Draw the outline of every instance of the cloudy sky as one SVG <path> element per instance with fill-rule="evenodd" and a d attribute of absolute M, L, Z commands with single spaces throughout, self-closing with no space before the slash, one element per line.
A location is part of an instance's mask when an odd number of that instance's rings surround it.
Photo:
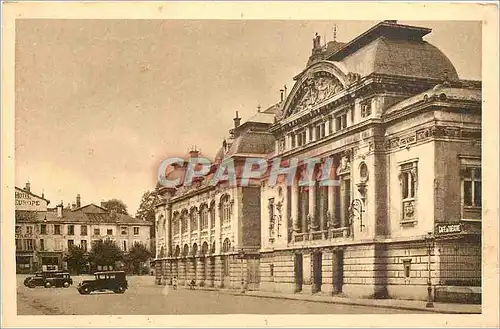
<path fill-rule="evenodd" d="M 34 193 L 44 193 L 53 206 L 62 200 L 66 204 L 74 201 L 76 194 L 80 192 L 84 204 L 114 198 L 122 199 L 134 215 L 144 191 L 154 188 L 158 166 L 161 160 L 172 155 L 185 155 L 192 145 L 197 145 L 205 156 L 213 157 L 230 128 L 236 109 L 244 120 L 255 113 L 259 104 L 265 108 L 279 101 L 279 91 L 285 83 L 290 91 L 293 86 L 293 77 L 304 68 L 311 50 L 313 36 L 316 31 L 329 42 L 333 37 L 333 26 L 337 24 L 337 40 L 346 42 L 373 26 L 377 21 L 254 21 L 70 20 L 33 20 L 17 20 L 16 30 L 16 185 L 21 187 L 29 180 Z M 424 38 L 446 53 L 463 79 L 481 79 L 481 24 L 474 22 L 399 22 L 432 28 L 433 32 Z"/>

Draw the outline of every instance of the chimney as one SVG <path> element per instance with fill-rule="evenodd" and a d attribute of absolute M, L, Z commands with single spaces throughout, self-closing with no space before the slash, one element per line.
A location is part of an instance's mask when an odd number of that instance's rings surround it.
<path fill-rule="evenodd" d="M 284 89 L 280 89 L 281 99 L 281 103 L 284 99 Z"/>
<path fill-rule="evenodd" d="M 57 218 L 62 218 L 63 216 L 63 203 L 61 200 L 61 203 L 56 206 L 57 210 Z"/>
<path fill-rule="evenodd" d="M 25 190 L 29 192 L 30 192 L 30 184 L 28 181 L 25 186 Z"/>
<path fill-rule="evenodd" d="M 195 145 L 189 152 L 190 158 L 197 158 L 199 156 L 199 152 L 196 147 Z"/>
<path fill-rule="evenodd" d="M 236 111 L 236 117 L 232 120 L 234 120 L 234 128 L 237 128 L 240 124 L 241 120 L 242 119 L 238 117 L 238 111 Z"/>
<path fill-rule="evenodd" d="M 77 194 L 76 199 L 76 207 L 79 208 L 81 207 L 81 198 L 80 194 Z"/>

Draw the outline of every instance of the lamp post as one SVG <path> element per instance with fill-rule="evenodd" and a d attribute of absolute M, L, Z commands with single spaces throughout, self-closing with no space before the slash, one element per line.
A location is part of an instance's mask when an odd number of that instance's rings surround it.
<path fill-rule="evenodd" d="M 433 232 L 428 232 L 427 236 L 425 236 L 425 241 L 427 248 L 428 258 L 428 262 L 427 266 L 428 270 L 427 287 L 428 295 L 426 307 L 428 308 L 432 308 L 434 307 L 432 295 L 432 291 L 431 272 L 431 252 L 434 247 L 434 237 L 432 233 Z"/>

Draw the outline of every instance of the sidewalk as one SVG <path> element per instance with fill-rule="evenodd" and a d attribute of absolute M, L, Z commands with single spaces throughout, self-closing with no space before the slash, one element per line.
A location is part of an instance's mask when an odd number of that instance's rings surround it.
<path fill-rule="evenodd" d="M 236 295 L 245 295 L 251 297 L 255 297 L 281 299 L 300 300 L 312 302 L 317 302 L 337 304 L 390 308 L 404 310 L 415 310 L 425 312 L 456 314 L 481 314 L 481 305 L 474 304 L 434 303 L 434 308 L 426 308 L 426 301 L 405 300 L 393 299 L 362 299 L 339 297 L 324 295 L 292 294 L 258 291 L 247 291 L 243 294 L 239 289 L 222 289 L 203 287 L 196 287 L 196 290 L 204 290 L 215 291 L 222 293 Z M 180 287 L 182 288 L 189 289 L 188 287 Z"/>

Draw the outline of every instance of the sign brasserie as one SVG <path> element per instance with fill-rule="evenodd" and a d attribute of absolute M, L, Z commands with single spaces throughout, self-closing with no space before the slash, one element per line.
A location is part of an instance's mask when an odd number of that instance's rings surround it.
<path fill-rule="evenodd" d="M 458 224 L 454 223 L 452 224 L 438 224 L 436 227 L 436 234 L 446 234 L 461 233 L 462 231 L 462 226 L 459 222 Z"/>

